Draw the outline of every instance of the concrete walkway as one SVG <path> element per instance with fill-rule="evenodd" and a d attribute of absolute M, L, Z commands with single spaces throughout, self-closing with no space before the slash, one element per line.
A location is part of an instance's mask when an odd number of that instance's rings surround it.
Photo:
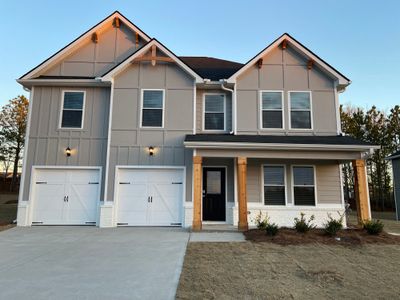
<path fill-rule="evenodd" d="M 30 228 L 15 228 L 0 232 L 0 299 L 150 299 L 174 299 L 179 279 L 188 240 L 190 234 L 182 229 L 166 228 L 124 228 L 102 229 L 95 227 L 34 227 Z"/>

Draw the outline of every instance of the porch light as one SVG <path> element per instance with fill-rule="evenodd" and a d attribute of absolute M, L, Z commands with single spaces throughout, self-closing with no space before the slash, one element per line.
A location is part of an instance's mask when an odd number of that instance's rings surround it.
<path fill-rule="evenodd" d="M 67 147 L 65 150 L 66 156 L 69 157 L 71 156 L 71 151 L 70 147 Z"/>
<path fill-rule="evenodd" d="M 152 146 L 151 145 L 148 149 L 150 157 L 151 156 L 155 155 L 154 154 L 154 147 Z"/>

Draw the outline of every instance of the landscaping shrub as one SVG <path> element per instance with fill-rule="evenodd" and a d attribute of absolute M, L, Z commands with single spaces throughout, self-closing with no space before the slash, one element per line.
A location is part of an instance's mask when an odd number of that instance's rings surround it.
<path fill-rule="evenodd" d="M 267 215 L 263 216 L 262 212 L 260 211 L 258 215 L 256 216 L 255 221 L 254 219 L 257 229 L 261 230 L 265 230 L 267 225 L 269 221 L 269 217 Z"/>
<path fill-rule="evenodd" d="M 300 214 L 300 219 L 296 217 L 295 219 L 294 217 L 294 226 L 297 232 L 304 233 L 305 233 L 316 227 L 312 222 L 315 218 L 312 214 L 308 220 L 306 220 L 304 212 Z"/>
<path fill-rule="evenodd" d="M 336 236 L 337 232 L 339 231 L 343 228 L 343 224 L 344 214 L 341 215 L 338 211 L 338 213 L 340 217 L 339 219 L 334 219 L 328 212 L 328 220 L 326 224 L 325 222 L 324 229 L 326 234 L 330 236 Z"/>
<path fill-rule="evenodd" d="M 380 220 L 368 220 L 370 221 L 365 221 L 363 225 L 364 229 L 370 234 L 373 235 L 377 235 L 381 233 L 383 231 L 384 225 Z"/>
<path fill-rule="evenodd" d="M 266 225 L 265 230 L 267 235 L 271 236 L 275 236 L 278 232 L 279 230 L 278 225 L 274 223 L 269 223 L 269 221 Z"/>

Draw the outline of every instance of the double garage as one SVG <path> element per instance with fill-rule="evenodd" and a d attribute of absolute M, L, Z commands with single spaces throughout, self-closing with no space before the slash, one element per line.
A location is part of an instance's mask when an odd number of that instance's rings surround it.
<path fill-rule="evenodd" d="M 185 171 L 183 167 L 127 167 L 116 167 L 114 199 L 112 203 L 114 217 L 113 222 L 114 226 L 182 226 L 182 214 L 185 184 Z M 100 207 L 102 195 L 102 171 L 100 167 L 74 167 L 66 168 L 44 167 L 34 167 L 32 172 L 31 189 L 31 202 L 32 225 L 94 225 L 99 224 Z"/>

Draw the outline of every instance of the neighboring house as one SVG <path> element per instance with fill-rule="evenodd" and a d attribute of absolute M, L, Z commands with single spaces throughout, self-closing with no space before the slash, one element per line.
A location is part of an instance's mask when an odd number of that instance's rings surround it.
<path fill-rule="evenodd" d="M 400 220 L 400 150 L 391 155 L 391 156 L 387 157 L 388 160 L 391 160 L 392 164 L 393 174 L 393 181 L 394 195 L 396 211 L 396 218 L 399 222 Z"/>
<path fill-rule="evenodd" d="M 357 171 L 358 186 L 359 217 L 364 220 L 370 217 L 364 162 L 365 155 L 376 147 L 341 134 L 338 95 L 351 83 L 348 79 L 288 34 L 281 36 L 245 64 L 207 57 L 179 57 L 158 41 L 151 38 L 119 13 L 115 12 L 19 79 L 19 83 L 31 91 L 26 150 L 18 209 L 18 225 L 45 224 L 95 224 L 101 227 L 130 225 L 167 226 L 174 225 L 201 229 L 203 223 L 224 223 L 238 225 L 240 230 L 248 228 L 259 211 L 267 212 L 272 221 L 282 226 L 292 226 L 294 218 L 302 212 L 315 215 L 315 222 L 320 226 L 326 221 L 328 213 L 344 212 L 340 163 L 353 161 Z"/>

